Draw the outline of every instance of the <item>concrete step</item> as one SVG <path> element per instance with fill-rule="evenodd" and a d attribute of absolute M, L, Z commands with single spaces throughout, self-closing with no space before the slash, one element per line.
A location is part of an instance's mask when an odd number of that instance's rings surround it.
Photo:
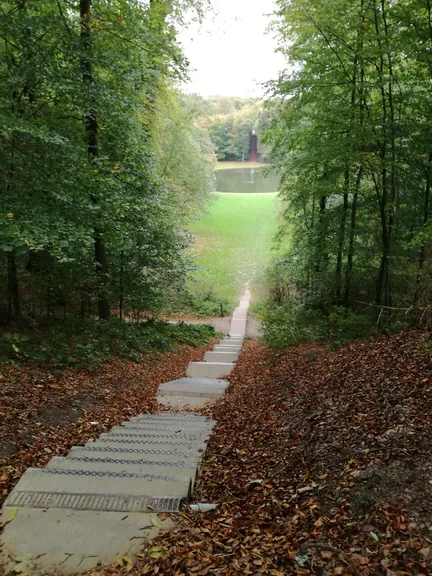
<path fill-rule="evenodd" d="M 215 379 L 197 378 L 184 378 L 178 380 L 165 383 L 160 385 L 158 391 L 158 396 L 174 396 L 207 397 L 218 397 L 224 394 L 229 385 L 227 381 Z"/>
<path fill-rule="evenodd" d="M 212 352 L 206 352 L 204 358 L 205 362 L 214 362 L 231 363 L 229 362 L 235 363 L 239 356 L 239 352 L 222 352 L 214 351 Z"/>
<path fill-rule="evenodd" d="M 211 433 L 208 429 L 195 431 L 190 430 L 168 429 L 162 427 L 158 429 L 149 430 L 138 425 L 133 427 L 129 426 L 122 426 L 114 426 L 108 433 L 112 435 L 126 435 L 137 434 L 151 438 L 184 439 L 182 438 L 192 439 L 194 438 L 204 440 L 208 438 Z"/>
<path fill-rule="evenodd" d="M 98 472 L 134 473 L 152 476 L 155 478 L 187 481 L 191 480 L 194 484 L 197 473 L 197 467 L 176 467 L 159 463 L 143 464 L 136 460 L 131 460 L 107 458 L 92 458 L 80 457 L 76 458 L 66 457 L 53 457 L 46 467 L 49 469 L 76 470 L 86 470 Z"/>
<path fill-rule="evenodd" d="M 158 403 L 167 407 L 174 409 L 196 409 L 203 408 L 214 403 L 217 398 L 216 396 L 209 397 L 201 396 L 192 396 L 162 395 L 157 397 Z"/>
<path fill-rule="evenodd" d="M 157 420 L 181 422 L 187 423 L 188 422 L 214 422 L 205 416 L 194 413 L 188 412 L 171 412 L 168 411 L 164 412 L 160 412 L 153 414 L 141 414 L 137 416 L 132 418 L 144 418 L 150 421 L 153 420 Z"/>
<path fill-rule="evenodd" d="M 243 336 L 246 332 L 246 320 L 240 319 L 233 319 L 231 322 L 230 330 L 230 334 L 233 333 L 243 334 Z"/>
<path fill-rule="evenodd" d="M 234 365 L 230 363 L 208 362 L 190 362 L 187 369 L 187 376 L 194 378 L 222 378 L 230 374 L 234 367 Z"/>
<path fill-rule="evenodd" d="M 165 432 L 173 434 L 180 433 L 188 433 L 198 435 L 209 436 L 212 432 L 212 428 L 206 427 L 197 427 L 183 428 L 179 426 L 169 426 L 162 424 L 157 425 L 155 424 L 151 425 L 151 424 L 140 423 L 137 421 L 123 424 L 115 428 L 119 428 L 119 430 L 127 431 L 128 430 L 132 432 L 135 431 L 146 431 L 150 433 Z M 118 431 L 117 429 L 114 431 Z"/>
<path fill-rule="evenodd" d="M 168 451 L 169 452 L 175 451 L 193 456 L 202 456 L 205 450 L 205 445 L 201 446 L 196 446 L 192 444 L 186 444 L 181 442 L 175 443 L 151 443 L 149 442 L 143 443 L 142 440 L 130 439 L 117 440 L 114 438 L 103 438 L 89 442 L 84 446 L 91 448 L 126 449 L 135 449 L 141 453 L 164 452 Z"/>
<path fill-rule="evenodd" d="M 215 426 L 216 422 L 211 420 L 203 421 L 191 421 L 166 419 L 162 418 L 158 419 L 149 419 L 145 417 L 138 416 L 136 417 L 132 417 L 129 421 L 124 423 L 125 426 L 131 424 L 137 424 L 149 426 L 158 426 L 156 427 L 165 426 L 168 428 L 185 429 L 196 429 L 211 430 Z"/>
<path fill-rule="evenodd" d="M 6 525 L 2 536 L 3 544 L 1 559 L 7 573 L 13 573 L 17 563 L 16 558 L 30 558 L 31 566 L 25 570 L 27 574 L 57 574 L 74 575 L 84 573 L 97 567 L 113 565 L 126 555 L 130 557 L 141 552 L 143 544 L 157 535 L 158 529 L 153 524 L 156 515 L 150 512 L 146 513 L 105 512 L 86 510 L 18 508 L 11 506 L 3 509 L 3 517 L 8 518 L 12 512 L 16 513 L 14 520 Z M 162 522 L 159 518 L 158 523 L 162 528 L 169 529 L 174 524 L 168 519 Z"/>
<path fill-rule="evenodd" d="M 137 475 L 130 475 L 126 476 L 113 472 L 99 472 L 76 470 L 42 469 L 29 468 L 21 478 L 14 490 L 19 491 L 34 491 L 88 494 L 117 494 L 159 496 L 186 497 L 190 490 L 190 483 L 188 479 L 175 480 L 151 479 Z"/>
<path fill-rule="evenodd" d="M 215 345 L 213 349 L 213 352 L 224 352 L 235 353 L 240 354 L 241 350 L 241 347 L 226 345 L 228 346 L 220 345 Z"/>
<path fill-rule="evenodd" d="M 192 449 L 205 449 L 206 445 L 206 441 L 204 439 L 195 437 L 191 438 L 155 438 L 140 434 L 129 434 L 125 433 L 120 435 L 119 434 L 103 433 L 95 440 L 87 444 L 93 445 L 99 443 L 103 445 L 104 444 L 115 442 L 116 443 L 122 443 L 126 445 L 135 445 L 135 447 L 141 446 L 142 448 L 146 448 L 150 445 L 163 447 L 169 448 L 170 447 L 176 447 L 179 449 L 187 448 Z"/>
<path fill-rule="evenodd" d="M 193 453 L 176 450 L 161 450 L 153 449 L 151 450 L 131 448 L 124 448 L 123 446 L 113 447 L 104 446 L 73 446 L 67 456 L 74 457 L 101 458 L 115 458 L 119 459 L 160 462 L 165 464 L 169 462 L 174 463 L 182 462 L 186 465 L 193 464 L 197 464 L 202 458 L 202 452 Z"/>

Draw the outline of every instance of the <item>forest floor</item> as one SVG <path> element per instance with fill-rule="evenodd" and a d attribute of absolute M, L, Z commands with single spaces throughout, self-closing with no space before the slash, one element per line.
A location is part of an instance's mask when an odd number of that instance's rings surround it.
<path fill-rule="evenodd" d="M 232 374 L 230 391 L 206 412 L 218 421 L 210 440 L 193 500 L 219 504 L 217 511 L 198 514 L 188 510 L 175 517 L 176 528 L 153 541 L 132 566 L 129 562 L 93 572 L 93 576 L 120 574 L 198 575 L 202 576 L 260 574 L 276 576 L 296 575 L 423 576 L 432 575 L 432 384 L 431 333 L 408 331 L 389 336 L 378 336 L 372 341 L 356 341 L 336 351 L 325 345 L 307 345 L 276 352 L 259 343 L 248 341 Z M 204 350 L 185 348 L 182 353 L 165 355 L 150 365 L 115 363 L 101 367 L 93 378 L 72 370 L 60 380 L 44 375 L 3 374 L 2 392 L 10 401 L 0 433 L 13 440 L 20 439 L 14 453 L 3 459 L 2 488 L 4 496 L 28 465 L 44 465 L 54 454 L 64 454 L 72 444 L 80 443 L 132 415 L 154 408 L 157 383 L 181 376 L 189 360 L 198 359 Z M 70 412 L 72 403 L 76 405 L 76 416 Z"/>
<path fill-rule="evenodd" d="M 195 493 L 195 501 L 219 503 L 218 511 L 203 513 L 184 512 L 178 520 L 177 528 L 154 541 L 132 570 L 133 574 L 212 575 L 269 574 L 273 576 L 295 575 L 378 575 L 393 576 L 428 575 L 432 573 L 432 364 L 430 351 L 423 343 L 431 338 L 431 333 L 409 331 L 390 336 L 380 336 L 371 342 L 357 341 L 337 351 L 325 346 L 308 345 L 277 353 L 258 343 L 248 342 L 230 379 L 232 385 L 227 395 L 207 412 L 217 420 Z M 114 566 L 110 574 L 122 570 Z"/>
<path fill-rule="evenodd" d="M 64 456 L 73 445 L 83 443 L 127 419 L 140 413 L 157 410 L 156 395 L 159 384 L 183 377 L 189 362 L 201 360 L 205 351 L 212 348 L 212 344 L 199 348 L 183 345 L 176 351 L 158 354 L 154 352 L 148 355 L 148 361 L 137 363 L 122 359 L 114 359 L 90 371 L 74 367 L 62 371 L 26 365 L 21 367 L 0 363 L 0 505 L 17 482 L 27 467 L 42 467 L 54 456 Z"/>

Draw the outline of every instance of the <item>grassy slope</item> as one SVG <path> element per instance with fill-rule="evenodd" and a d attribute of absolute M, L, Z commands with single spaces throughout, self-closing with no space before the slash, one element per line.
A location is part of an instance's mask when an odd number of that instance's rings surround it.
<path fill-rule="evenodd" d="M 192 226 L 191 232 L 197 236 L 197 240 L 194 251 L 199 257 L 197 264 L 202 268 L 196 275 L 196 290 L 205 290 L 209 289 L 234 303 L 244 284 L 258 275 L 269 261 L 273 238 L 278 228 L 278 211 L 279 201 L 275 192 L 274 194 L 217 194 L 214 203 L 210 206 L 208 214 Z"/>

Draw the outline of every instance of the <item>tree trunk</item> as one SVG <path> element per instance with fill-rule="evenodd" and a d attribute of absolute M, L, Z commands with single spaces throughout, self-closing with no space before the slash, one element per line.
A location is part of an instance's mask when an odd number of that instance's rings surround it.
<path fill-rule="evenodd" d="M 106 290 L 106 286 L 108 278 L 108 262 L 104 237 L 104 230 L 99 226 L 95 224 L 94 231 L 95 263 L 98 285 L 98 313 L 100 319 L 108 319 L 110 315 L 110 306 Z M 89 91 L 93 82 L 93 76 L 91 56 L 92 50 L 92 41 L 90 24 L 92 0 L 80 0 L 81 36 L 80 34 L 81 52 L 81 67 L 84 84 Z M 98 124 L 97 115 L 91 100 L 88 109 L 84 116 L 84 121 L 86 129 L 87 149 L 90 162 L 94 163 L 99 156 L 98 129 Z M 95 194 L 91 193 L 91 198 L 94 203 L 98 201 Z"/>
<path fill-rule="evenodd" d="M 382 252 L 381 261 L 376 284 L 376 304 L 390 306 L 389 263 L 391 248 L 391 232 L 388 226 L 392 222 L 388 222 L 389 209 L 388 202 L 388 181 L 387 158 L 387 123 L 388 119 L 387 100 L 384 83 L 384 61 L 383 48 L 381 40 L 378 15 L 380 11 L 377 6 L 377 0 L 374 0 L 374 19 L 377 42 L 379 49 L 379 64 L 378 68 L 380 89 L 381 93 L 382 119 L 382 140 L 380 148 L 381 170 L 381 186 L 375 180 L 375 187 L 380 210 L 382 246 Z"/>
<path fill-rule="evenodd" d="M 429 220 L 431 187 L 432 177 L 431 173 L 432 159 L 432 151 L 429 155 L 428 164 L 426 170 L 426 182 L 424 203 L 423 216 L 423 226 L 424 230 L 428 226 Z M 425 240 L 423 239 L 420 247 L 419 256 L 418 271 L 416 281 L 416 287 L 414 295 L 414 305 L 417 305 L 419 296 L 420 284 L 423 274 L 425 259 Z"/>
<path fill-rule="evenodd" d="M 336 300 L 337 304 L 341 304 L 342 282 L 342 266 L 345 237 L 346 222 L 349 205 L 349 199 L 348 195 L 350 179 L 350 171 L 348 165 L 345 170 L 344 184 L 343 207 L 339 230 L 338 248 L 336 270 Z"/>
<path fill-rule="evenodd" d="M 363 173 L 363 166 L 361 165 L 358 172 L 356 182 L 351 211 L 351 218 L 349 238 L 348 252 L 347 265 L 345 277 L 344 306 L 349 308 L 351 297 L 351 286 L 353 266 L 354 247 L 355 241 L 356 225 L 357 211 L 358 199 Z"/>
<path fill-rule="evenodd" d="M 121 321 L 123 318 L 124 296 L 124 251 L 121 251 L 120 258 L 120 284 L 119 293 L 120 291 L 119 300 L 119 317 Z"/>
<path fill-rule="evenodd" d="M 7 320 L 9 324 L 14 317 L 19 318 L 21 317 L 21 313 L 19 293 L 18 276 L 15 256 L 12 252 L 8 252 L 7 255 L 8 287 L 8 315 Z"/>
<path fill-rule="evenodd" d="M 388 307 L 392 305 L 391 274 L 391 253 L 393 242 L 393 238 L 396 221 L 396 216 L 395 212 L 397 196 L 396 152 L 395 117 L 393 90 L 393 63 L 390 43 L 386 9 L 386 0 L 381 0 L 381 6 L 384 34 L 385 32 L 387 60 L 388 82 L 388 109 L 390 126 L 389 129 L 391 165 L 390 176 L 390 201 L 388 209 L 388 255 L 387 259 L 385 303 Z"/>
<path fill-rule="evenodd" d="M 325 230 L 324 221 L 326 209 L 327 201 L 327 196 L 321 196 L 320 199 L 319 209 L 318 228 L 318 243 L 316 252 L 315 271 L 316 275 L 320 273 L 323 267 L 322 264 L 327 262 L 327 255 L 325 252 Z"/>

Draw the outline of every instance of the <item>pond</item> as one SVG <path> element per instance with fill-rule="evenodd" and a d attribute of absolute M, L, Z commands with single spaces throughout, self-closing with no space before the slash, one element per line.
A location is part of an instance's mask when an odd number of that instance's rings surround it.
<path fill-rule="evenodd" d="M 270 172 L 265 178 L 261 168 L 238 168 L 228 170 L 220 170 L 216 172 L 216 183 L 218 192 L 237 193 L 266 193 L 278 191 L 280 178 L 276 173 Z"/>

